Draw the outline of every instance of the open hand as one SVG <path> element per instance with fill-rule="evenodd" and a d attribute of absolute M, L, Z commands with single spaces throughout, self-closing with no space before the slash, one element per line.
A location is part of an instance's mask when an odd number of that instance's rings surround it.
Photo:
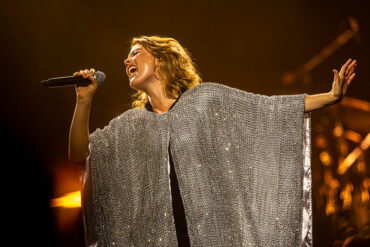
<path fill-rule="evenodd" d="M 330 95 L 334 97 L 336 101 L 341 101 L 345 95 L 347 91 L 349 85 L 354 78 L 356 74 L 354 72 L 357 65 L 356 62 L 358 61 L 350 59 L 342 66 L 342 67 L 339 73 L 335 68 L 333 71 L 334 75 L 334 79 L 330 93 Z"/>

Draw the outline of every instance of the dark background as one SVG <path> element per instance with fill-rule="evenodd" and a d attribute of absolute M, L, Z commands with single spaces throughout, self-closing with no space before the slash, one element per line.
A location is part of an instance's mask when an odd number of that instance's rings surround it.
<path fill-rule="evenodd" d="M 80 69 L 93 68 L 106 72 L 107 80 L 94 97 L 90 127 L 92 131 L 107 124 L 110 120 L 129 108 L 129 95 L 133 92 L 129 87 L 123 64 L 129 50 L 129 42 L 132 36 L 158 34 L 175 38 L 191 52 L 204 81 L 217 82 L 248 91 L 269 95 L 285 93 L 322 93 L 330 90 L 333 76 L 332 69 L 339 69 L 348 58 L 358 59 L 358 75 L 349 89 L 348 96 L 369 101 L 370 31 L 370 3 L 366 1 L 166 1 L 93 1 L 47 0 L 41 1 L 6 1 L 0 9 L 1 51 L 1 119 L 2 163 L 1 167 L 5 222 L 5 237 L 16 246 L 34 243 L 40 246 L 83 246 L 82 228 L 79 209 L 59 209 L 50 207 L 50 199 L 79 189 L 78 180 L 78 168 L 67 160 L 68 133 L 75 102 L 75 92 L 73 87 L 54 89 L 40 87 L 40 81 L 53 77 L 71 75 Z M 294 70 L 316 54 L 349 27 L 348 20 L 350 16 L 357 20 L 360 28 L 359 34 L 339 49 L 310 73 L 310 84 L 297 82 L 295 88 L 286 88 L 280 80 L 284 72 Z M 340 237 L 326 216 L 319 212 L 314 217 L 314 246 L 327 246 Z M 312 113 L 314 122 L 318 113 Z"/>

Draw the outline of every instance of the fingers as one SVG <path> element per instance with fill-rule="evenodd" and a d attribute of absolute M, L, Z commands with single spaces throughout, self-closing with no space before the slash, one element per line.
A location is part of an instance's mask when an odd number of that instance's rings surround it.
<path fill-rule="evenodd" d="M 348 86 L 354 78 L 356 74 L 354 72 L 356 68 L 357 64 L 356 62 L 358 61 L 354 60 L 348 67 L 346 70 L 345 74 L 346 78 L 346 82 Z"/>
<path fill-rule="evenodd" d="M 350 64 L 352 61 L 352 59 L 348 59 L 347 61 L 342 67 L 339 74 L 341 75 L 339 76 L 343 76 L 344 75 L 346 70 L 347 70 L 347 68 Z"/>
<path fill-rule="evenodd" d="M 89 71 L 88 69 L 82 70 L 78 71 L 80 72 L 76 72 L 72 75 L 75 76 L 83 76 L 85 78 L 89 78 L 91 75 L 91 77 L 95 74 L 95 70 L 96 69 L 92 68 Z"/>
<path fill-rule="evenodd" d="M 95 70 L 96 69 L 92 68 L 89 71 L 88 69 L 82 70 L 78 71 L 80 72 L 76 72 L 72 75 L 75 76 L 83 76 L 81 77 L 86 78 L 90 80 L 91 82 L 91 84 L 96 85 L 94 86 L 98 85 L 98 83 L 94 75 L 95 74 Z"/>
<path fill-rule="evenodd" d="M 346 73 L 347 75 L 353 72 L 356 67 L 357 67 L 357 63 L 355 63 L 350 67 L 349 67 Z"/>
<path fill-rule="evenodd" d="M 354 78 L 356 74 L 357 73 L 353 73 L 347 80 L 347 81 L 348 86 Z"/>
<path fill-rule="evenodd" d="M 355 64 L 347 73 L 346 75 L 346 79 L 347 79 L 354 73 L 356 66 Z"/>
<path fill-rule="evenodd" d="M 82 71 L 82 75 L 84 78 L 88 78 L 89 76 L 89 71 L 86 69 Z"/>
<path fill-rule="evenodd" d="M 346 68 L 345 75 L 347 76 L 351 74 L 354 70 L 357 65 L 357 61 L 355 60 L 353 60 L 351 64 Z"/>

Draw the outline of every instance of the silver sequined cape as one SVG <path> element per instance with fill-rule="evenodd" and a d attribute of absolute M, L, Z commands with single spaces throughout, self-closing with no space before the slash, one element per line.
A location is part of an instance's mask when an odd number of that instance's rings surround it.
<path fill-rule="evenodd" d="M 157 114 L 147 109 L 130 109 L 111 121 L 102 129 L 98 129 L 90 135 L 90 152 L 84 174 L 82 200 L 86 241 L 88 246 L 177 246 L 177 242 L 172 207 L 169 174 L 169 145 L 178 180 L 180 192 L 183 201 L 191 246 L 312 246 L 311 174 L 310 169 L 310 116 L 304 113 L 305 94 L 282 96 L 264 96 L 247 92 L 216 83 L 202 83 L 196 87 L 184 92 L 173 107 L 167 113 Z"/>

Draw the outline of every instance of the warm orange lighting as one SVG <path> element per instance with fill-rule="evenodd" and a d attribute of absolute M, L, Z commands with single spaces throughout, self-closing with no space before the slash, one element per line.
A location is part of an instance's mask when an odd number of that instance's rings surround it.
<path fill-rule="evenodd" d="M 78 191 L 74 192 L 68 193 L 61 197 L 54 199 L 51 200 L 51 207 L 73 208 L 80 207 L 81 207 L 81 196 L 80 191 Z"/>
<path fill-rule="evenodd" d="M 352 199 L 352 194 L 351 194 L 353 190 L 353 185 L 349 183 L 350 184 L 347 184 L 345 188 L 344 188 L 340 194 L 340 199 L 344 200 L 343 201 L 343 209 L 347 209 L 351 207 Z"/>
<path fill-rule="evenodd" d="M 343 135 L 343 127 L 341 123 L 337 123 L 334 128 L 333 131 L 333 135 L 337 137 L 339 137 Z"/>
<path fill-rule="evenodd" d="M 341 138 L 339 138 L 338 141 L 338 145 L 339 151 L 341 156 L 344 156 L 348 154 L 348 143 L 345 139 Z"/>
<path fill-rule="evenodd" d="M 356 147 L 345 159 L 339 166 L 338 169 L 338 174 L 344 174 L 348 169 L 356 160 L 360 155 L 362 151 L 361 150 L 359 147 Z"/>
<path fill-rule="evenodd" d="M 362 190 L 361 193 L 361 202 L 362 204 L 366 204 L 369 200 L 369 194 L 368 190 Z"/>
<path fill-rule="evenodd" d="M 370 102 L 369 102 L 362 100 L 354 98 L 344 97 L 340 104 L 346 106 L 353 107 L 351 108 L 359 109 L 365 111 L 370 112 Z"/>
<path fill-rule="evenodd" d="M 320 157 L 319 155 L 321 161 L 323 165 L 328 166 L 330 165 L 332 161 L 331 157 L 329 153 L 325 151 L 324 151 L 320 153 Z"/>
<path fill-rule="evenodd" d="M 351 130 L 347 130 L 344 132 L 344 136 L 346 139 L 356 143 L 360 143 L 362 139 L 361 135 Z"/>
<path fill-rule="evenodd" d="M 370 133 L 368 133 L 368 134 L 365 138 L 361 143 L 360 146 L 362 150 L 366 150 L 370 145 Z"/>
<path fill-rule="evenodd" d="M 365 160 L 364 159 L 363 154 L 358 158 L 357 165 L 357 171 L 360 172 L 365 172 L 366 168 Z"/>
<path fill-rule="evenodd" d="M 328 169 L 324 171 L 324 182 L 328 187 L 332 189 L 336 189 L 338 188 L 340 184 L 339 185 L 339 181 L 334 178 L 333 178 L 331 170 Z"/>
<path fill-rule="evenodd" d="M 333 200 L 329 200 L 331 201 L 327 201 L 329 202 L 327 203 L 325 211 L 326 211 L 326 215 L 329 215 L 335 213 L 335 201 Z"/>
<path fill-rule="evenodd" d="M 329 215 L 335 213 L 336 210 L 335 205 L 335 200 L 336 190 L 334 189 L 329 189 L 329 191 L 327 201 L 326 207 L 325 212 L 326 210 L 326 215 Z"/>
<path fill-rule="evenodd" d="M 328 215 L 335 213 L 336 209 L 335 204 L 336 204 L 336 200 L 337 190 L 339 187 L 339 181 L 334 178 L 333 177 L 331 172 L 329 169 L 324 171 L 324 182 L 327 187 L 326 200 L 326 206 L 325 211 L 327 216 Z"/>
<path fill-rule="evenodd" d="M 357 159 L 361 154 L 363 150 L 366 150 L 370 145 L 370 133 L 368 133 L 368 134 L 362 141 L 359 146 L 356 147 L 344 160 L 344 161 L 339 164 L 338 171 L 339 174 L 344 174 L 348 169 Z"/>
<path fill-rule="evenodd" d="M 317 135 L 315 139 L 315 143 L 317 147 L 322 149 L 326 148 L 328 143 L 327 142 L 326 138 L 323 135 L 319 134 L 320 135 Z"/>
<path fill-rule="evenodd" d="M 361 192 L 361 202 L 362 204 L 366 204 L 369 200 L 369 192 L 370 182 L 370 178 L 365 178 L 362 185 Z"/>

